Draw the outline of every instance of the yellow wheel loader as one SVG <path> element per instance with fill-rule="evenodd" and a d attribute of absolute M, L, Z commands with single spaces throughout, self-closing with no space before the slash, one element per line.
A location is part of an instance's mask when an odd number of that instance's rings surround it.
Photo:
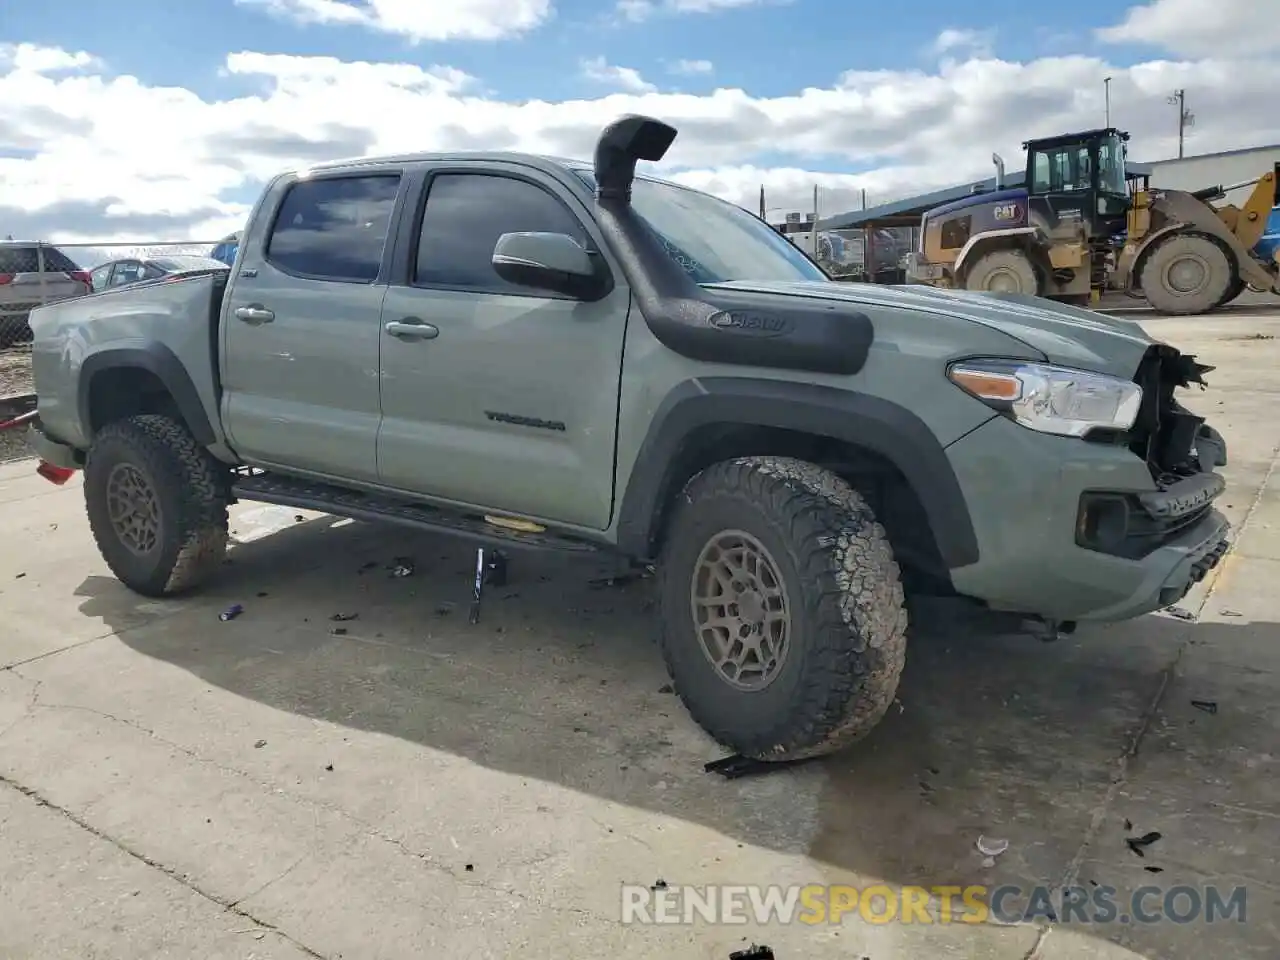
<path fill-rule="evenodd" d="M 963 289 L 1027 294 L 1080 303 L 1094 303 L 1109 289 L 1144 298 L 1160 312 L 1187 315 L 1209 312 L 1237 297 L 1246 287 L 1280 293 L 1280 263 L 1253 253 L 1276 202 L 1280 164 L 1255 180 L 1192 192 L 1150 188 L 1147 176 L 1127 176 L 1125 158 L 1126 133 L 1113 127 L 1025 142 L 1028 160 L 1024 187 L 1003 189 L 1003 163 L 996 155 L 997 185 L 994 192 L 977 193 L 934 209 L 924 215 L 919 249 L 908 258 L 907 281 Z M 1255 188 L 1242 207 L 1212 205 L 1230 191 L 1251 185 Z"/>

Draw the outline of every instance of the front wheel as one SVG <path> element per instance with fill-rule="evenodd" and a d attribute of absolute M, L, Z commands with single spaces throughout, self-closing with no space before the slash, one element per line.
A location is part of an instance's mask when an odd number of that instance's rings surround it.
<path fill-rule="evenodd" d="M 904 664 L 907 620 L 899 569 L 884 530 L 862 496 L 836 475 L 811 463 L 783 457 L 750 457 L 715 464 L 694 478 L 683 491 L 669 520 L 660 573 L 664 657 L 677 692 L 694 719 L 713 737 L 738 754 L 762 760 L 795 760 L 832 752 L 867 734 L 881 719 L 893 699 Z"/>
<path fill-rule="evenodd" d="M 101 554 L 114 575 L 129 588 L 147 597 L 171 596 L 192 589 L 220 567 L 225 554 L 228 533 L 227 484 L 218 464 L 195 440 L 183 425 L 164 416 L 142 415 L 111 423 L 95 436 L 85 464 L 84 487 L 88 520 Z"/>
<path fill-rule="evenodd" d="M 1238 278 L 1227 252 L 1211 238 L 1202 234 L 1177 233 L 1159 241 L 1155 249 L 1147 255 L 1141 269 L 1140 285 L 1147 300 L 1156 311 L 1172 315 L 1195 315 L 1205 313 L 1224 303 Z"/>

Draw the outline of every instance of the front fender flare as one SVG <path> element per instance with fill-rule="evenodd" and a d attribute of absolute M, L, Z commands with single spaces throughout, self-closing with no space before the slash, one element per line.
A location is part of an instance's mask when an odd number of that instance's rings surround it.
<path fill-rule="evenodd" d="M 928 426 L 911 411 L 889 400 L 840 388 L 770 379 L 713 377 L 687 380 L 673 388 L 656 410 L 636 458 L 618 514 L 617 545 L 628 555 L 649 558 L 658 535 L 658 524 L 666 499 L 678 491 L 672 487 L 685 479 L 672 474 L 685 440 L 699 427 L 714 423 L 784 429 L 850 443 L 885 457 L 903 474 L 922 504 L 944 563 L 952 569 L 977 562 L 980 551 L 964 495 L 942 445 Z"/>
<path fill-rule="evenodd" d="M 192 379 L 180 360 L 166 345 L 156 342 L 150 342 L 137 346 L 109 348 L 93 354 L 86 358 L 81 366 L 78 396 L 78 412 L 83 437 L 91 439 L 93 435 L 90 404 L 93 378 L 100 372 L 123 369 L 142 369 L 156 376 L 166 388 L 196 441 L 204 446 L 216 443 L 217 437 Z"/>

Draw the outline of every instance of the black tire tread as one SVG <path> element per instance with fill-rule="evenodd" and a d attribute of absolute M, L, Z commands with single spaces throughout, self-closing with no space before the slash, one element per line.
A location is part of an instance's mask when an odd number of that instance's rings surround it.
<path fill-rule="evenodd" d="M 712 737 L 743 755 L 763 760 L 797 760 L 833 752 L 863 737 L 879 722 L 893 701 L 905 662 L 908 619 L 900 573 L 885 530 L 861 494 L 837 475 L 814 464 L 789 457 L 759 456 L 734 459 L 713 465 L 691 479 L 679 497 L 668 542 L 677 534 L 682 516 L 709 497 L 737 497 L 761 504 L 786 528 L 785 539 L 802 583 L 787 585 L 793 601 L 803 603 L 813 629 L 796 701 L 775 733 L 745 742 L 735 730 L 721 728 L 679 684 L 674 672 L 670 632 L 664 628 L 662 638 L 663 658 L 689 713 Z"/>
<path fill-rule="evenodd" d="M 126 579 L 127 573 L 112 567 L 113 573 L 139 594 L 156 597 L 172 596 L 193 590 L 223 565 L 228 539 L 228 487 L 225 471 L 180 422 L 161 415 L 139 415 L 110 423 L 96 434 L 85 464 L 86 484 L 98 458 L 114 444 L 126 445 L 149 472 L 161 497 L 172 491 L 179 509 L 173 523 L 166 523 L 164 536 L 171 539 L 172 563 L 144 580 Z M 86 506 L 92 532 L 101 553 L 111 567 L 113 531 L 105 517 L 99 517 L 86 496 Z"/>

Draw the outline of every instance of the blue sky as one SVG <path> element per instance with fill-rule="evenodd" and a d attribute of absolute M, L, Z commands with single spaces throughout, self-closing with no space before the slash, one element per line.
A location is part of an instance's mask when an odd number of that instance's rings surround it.
<path fill-rule="evenodd" d="M 990 0 L 967 7 L 949 0 L 917 0 L 912 5 L 861 4 L 847 0 L 806 0 L 729 8 L 704 14 L 658 15 L 638 24 L 615 16 L 612 4 L 589 0 L 560 0 L 554 20 L 520 40 L 419 43 L 362 28 L 296 24 L 269 16 L 261 7 L 235 5 L 229 0 L 130 0 L 125 6 L 105 5 L 99 0 L 60 0 L 55 18 L 42 3 L 15 3 L 6 10 L 0 39 L 91 51 L 116 68 L 149 84 L 184 86 L 210 99 L 246 92 L 245 84 L 218 75 L 226 53 L 243 49 L 354 60 L 395 60 L 422 64 L 447 63 L 481 78 L 501 99 L 564 99 L 600 95 L 605 89 L 583 78 L 576 63 L 580 57 L 604 56 L 608 62 L 636 68 L 647 78 L 662 79 L 667 65 L 682 60 L 709 60 L 716 66 L 713 75 L 682 77 L 663 86 L 704 93 L 718 86 L 738 86 L 758 96 L 779 96 L 808 86 L 829 87 L 845 70 L 931 69 L 938 61 L 930 45 L 945 28 L 994 31 L 994 49 L 1003 57 L 1020 61 L 1061 53 L 1090 54 L 1102 52 L 1121 65 L 1141 58 L 1143 50 L 1096 43 L 1091 30 L 1118 22 L 1125 7 L 1112 2 L 1081 0 L 1060 7 L 1015 0 Z"/>

